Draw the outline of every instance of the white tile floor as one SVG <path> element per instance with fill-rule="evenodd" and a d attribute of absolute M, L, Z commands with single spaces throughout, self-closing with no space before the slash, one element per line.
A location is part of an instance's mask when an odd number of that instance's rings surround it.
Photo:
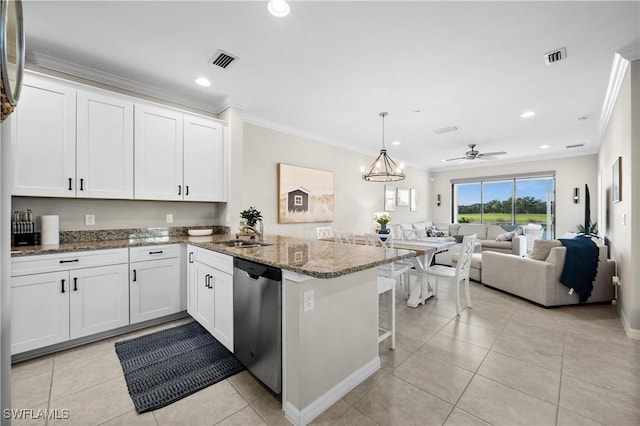
<path fill-rule="evenodd" d="M 387 341 L 380 346 L 382 368 L 314 421 L 323 425 L 424 425 L 428 424 L 463 425 L 590 425 L 640 425 L 640 344 L 625 337 L 614 305 L 578 306 L 548 310 L 472 282 L 473 308 L 456 317 L 452 292 L 441 286 L 441 297 L 415 309 L 406 308 L 398 291 L 397 348 L 389 351 Z M 278 401 L 245 371 L 162 409 L 141 415 L 135 413 L 114 348 L 114 342 L 163 328 L 154 328 L 13 365 L 13 408 L 69 409 L 70 419 L 48 421 L 49 425 L 269 425 L 286 424 Z M 43 421 L 15 421 L 14 425 L 48 423 Z"/>

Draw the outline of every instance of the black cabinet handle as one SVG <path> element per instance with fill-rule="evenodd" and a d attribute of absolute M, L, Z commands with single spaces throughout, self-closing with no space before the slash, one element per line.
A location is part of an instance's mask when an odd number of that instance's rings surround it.
<path fill-rule="evenodd" d="M 135 268 L 133 271 L 133 278 L 132 280 L 133 282 L 137 281 L 137 274 Z"/>
<path fill-rule="evenodd" d="M 149 254 L 151 255 L 158 254 L 162 254 L 163 252 L 163 250 L 158 250 L 160 251 L 150 251 Z"/>
<path fill-rule="evenodd" d="M 185 187 L 186 192 L 185 193 L 186 196 L 190 195 L 189 194 L 189 187 L 187 184 Z"/>
<path fill-rule="evenodd" d="M 83 183 L 84 179 L 82 177 L 80 180 L 80 189 L 82 192 L 83 188 Z"/>
<path fill-rule="evenodd" d="M 68 190 L 70 190 L 71 192 L 72 188 L 72 178 L 68 178 L 69 186 L 68 185 Z"/>
<path fill-rule="evenodd" d="M 213 289 L 212 280 L 213 276 L 211 275 L 209 275 L 208 286 L 209 289 Z"/>
<path fill-rule="evenodd" d="M 68 263 L 79 262 L 79 259 L 74 259 L 72 260 L 60 260 L 59 263 L 61 264 Z"/>
<path fill-rule="evenodd" d="M 75 277 L 73 278 L 74 282 L 74 289 L 72 290 L 76 291 L 78 290 L 77 287 L 77 277 Z"/>
<path fill-rule="evenodd" d="M 209 285 L 209 278 L 211 277 L 208 273 L 205 277 L 205 287 L 210 288 Z"/>
<path fill-rule="evenodd" d="M 180 185 L 178 185 L 178 195 L 182 195 L 182 186 Z"/>
<path fill-rule="evenodd" d="M 65 293 L 65 279 L 62 279 L 61 282 L 61 293 Z"/>
<path fill-rule="evenodd" d="M 191 263 L 193 263 L 193 254 L 194 254 L 193 252 L 189 252 L 188 258 L 188 262 Z"/>

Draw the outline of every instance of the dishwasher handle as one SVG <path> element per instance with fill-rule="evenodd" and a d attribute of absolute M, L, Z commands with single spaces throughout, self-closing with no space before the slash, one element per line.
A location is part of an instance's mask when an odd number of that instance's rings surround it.
<path fill-rule="evenodd" d="M 245 260 L 244 259 L 234 258 L 234 267 L 239 269 L 245 272 L 249 278 L 256 280 L 261 277 L 267 278 L 276 281 L 282 281 L 282 273 L 280 269 L 272 267 L 266 265 Z"/>

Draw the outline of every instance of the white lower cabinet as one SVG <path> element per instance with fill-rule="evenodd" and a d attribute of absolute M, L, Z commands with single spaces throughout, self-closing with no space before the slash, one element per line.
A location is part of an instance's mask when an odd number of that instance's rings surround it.
<path fill-rule="evenodd" d="M 56 272 L 21 276 L 12 278 L 11 304 L 12 308 L 11 327 L 11 353 L 15 354 L 69 340 L 69 302 L 68 271 Z"/>
<path fill-rule="evenodd" d="M 11 328 L 11 348 L 12 354 L 28 351 L 128 325 L 129 320 L 128 261 L 127 248 L 101 251 L 34 256 L 12 259 L 11 300 L 12 311 Z"/>
<path fill-rule="evenodd" d="M 189 245 L 187 246 L 189 263 L 188 268 L 188 290 L 187 294 L 188 306 L 188 313 L 215 337 L 219 341 L 233 353 L 233 257 L 208 250 Z"/>
<path fill-rule="evenodd" d="M 179 312 L 181 308 L 182 283 L 180 269 L 179 244 L 170 246 L 153 246 L 136 248 L 138 258 L 147 259 L 143 261 L 133 262 L 136 257 L 132 248 L 130 270 L 130 319 L 132 324 L 160 317 Z"/>
<path fill-rule="evenodd" d="M 82 337 L 128 325 L 129 319 L 128 269 L 126 264 L 121 265 L 114 265 L 70 271 L 69 291 L 70 303 L 69 315 L 70 335 L 71 339 Z"/>

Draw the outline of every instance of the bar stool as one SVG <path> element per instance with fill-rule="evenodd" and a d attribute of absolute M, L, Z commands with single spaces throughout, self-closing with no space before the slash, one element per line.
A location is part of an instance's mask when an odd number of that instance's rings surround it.
<path fill-rule="evenodd" d="M 378 296 L 383 295 L 387 300 L 389 315 L 388 323 L 385 328 L 380 322 L 380 314 L 378 311 L 378 343 L 379 343 L 390 337 L 391 339 L 391 350 L 395 349 L 395 286 L 396 280 L 394 279 L 378 276 L 377 280 Z"/>

